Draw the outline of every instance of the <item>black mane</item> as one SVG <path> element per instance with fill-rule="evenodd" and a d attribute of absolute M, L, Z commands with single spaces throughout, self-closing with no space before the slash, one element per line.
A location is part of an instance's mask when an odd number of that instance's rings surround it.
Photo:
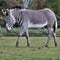
<path fill-rule="evenodd" d="M 11 9 L 16 9 L 14 8 L 21 9 L 23 8 L 20 6 L 15 6 L 10 8 Z"/>

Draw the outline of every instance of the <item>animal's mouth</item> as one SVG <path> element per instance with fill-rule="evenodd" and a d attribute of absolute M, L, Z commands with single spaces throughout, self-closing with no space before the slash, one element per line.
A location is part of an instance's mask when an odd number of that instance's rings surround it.
<path fill-rule="evenodd" d="M 6 24 L 6 29 L 9 33 L 10 32 L 12 28 L 8 26 L 10 25 Z"/>
<path fill-rule="evenodd" d="M 10 28 L 6 28 L 6 29 L 9 33 L 11 30 Z"/>

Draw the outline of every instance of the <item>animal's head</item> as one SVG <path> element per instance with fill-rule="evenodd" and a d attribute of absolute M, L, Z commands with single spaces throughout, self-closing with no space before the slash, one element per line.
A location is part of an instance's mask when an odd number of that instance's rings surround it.
<path fill-rule="evenodd" d="M 13 15 L 13 9 L 8 9 L 10 10 L 6 9 L 5 12 L 3 9 L 2 11 L 5 17 L 6 25 L 7 32 L 8 31 L 12 31 L 10 30 L 14 27 L 13 26 L 16 22 L 15 17 Z"/>

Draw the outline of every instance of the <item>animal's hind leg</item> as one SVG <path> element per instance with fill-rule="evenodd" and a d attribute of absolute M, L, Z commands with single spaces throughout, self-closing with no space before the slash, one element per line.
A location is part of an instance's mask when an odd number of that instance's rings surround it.
<path fill-rule="evenodd" d="M 50 40 L 51 34 L 51 28 L 49 28 L 48 31 L 48 39 L 45 45 L 45 47 L 48 47 L 48 44 Z"/>
<path fill-rule="evenodd" d="M 56 34 L 56 33 L 53 32 L 54 43 L 56 47 L 57 45 Z"/>
<path fill-rule="evenodd" d="M 27 48 L 30 44 L 30 40 L 29 37 L 28 30 L 26 30 L 25 35 L 26 35 L 27 43 Z"/>

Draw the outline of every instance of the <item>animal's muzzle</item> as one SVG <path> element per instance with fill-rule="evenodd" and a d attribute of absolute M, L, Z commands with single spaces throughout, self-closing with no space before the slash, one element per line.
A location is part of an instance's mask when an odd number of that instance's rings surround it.
<path fill-rule="evenodd" d="M 11 26 L 10 28 L 8 24 L 6 24 L 6 29 L 9 33 L 11 30 Z"/>

